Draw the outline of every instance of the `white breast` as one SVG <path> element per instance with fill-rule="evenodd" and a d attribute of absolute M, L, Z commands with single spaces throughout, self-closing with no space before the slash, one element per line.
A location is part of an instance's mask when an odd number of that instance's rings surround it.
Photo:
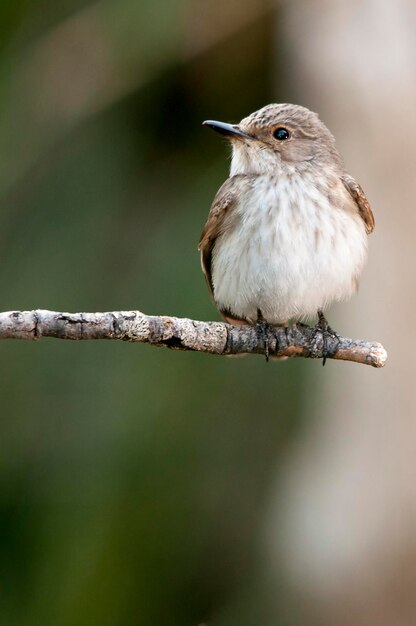
<path fill-rule="evenodd" d="M 367 238 L 364 225 L 359 215 L 334 206 L 327 197 L 305 176 L 290 175 L 277 178 L 259 176 L 253 188 L 240 201 L 237 208 L 239 218 L 235 227 L 217 239 L 213 252 L 212 274 L 215 299 L 220 309 L 227 309 L 236 316 L 255 322 L 259 308 L 265 319 L 272 324 L 283 323 L 292 318 L 301 319 L 315 316 L 318 309 L 323 309 L 334 301 L 348 298 L 356 290 L 357 282 L 366 258 Z"/>

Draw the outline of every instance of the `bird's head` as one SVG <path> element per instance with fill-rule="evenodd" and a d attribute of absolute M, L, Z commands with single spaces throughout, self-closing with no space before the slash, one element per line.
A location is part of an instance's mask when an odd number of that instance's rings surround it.
<path fill-rule="evenodd" d="M 232 149 L 231 175 L 242 174 L 276 174 L 294 171 L 305 171 L 316 165 L 323 168 L 328 165 L 341 167 L 341 159 L 335 145 L 335 139 L 317 114 L 302 106 L 290 104 L 270 104 L 255 112 L 234 125 L 210 120 L 203 123 L 231 141 Z"/>

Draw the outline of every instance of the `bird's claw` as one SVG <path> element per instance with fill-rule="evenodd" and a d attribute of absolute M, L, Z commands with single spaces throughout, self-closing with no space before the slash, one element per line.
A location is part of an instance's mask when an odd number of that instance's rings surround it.
<path fill-rule="evenodd" d="M 318 321 L 315 327 L 315 333 L 321 333 L 323 345 L 322 346 L 322 352 L 323 358 L 322 365 L 325 366 L 326 361 L 331 352 L 328 349 L 328 339 L 335 339 L 339 342 L 341 337 L 330 326 L 322 311 L 318 311 Z"/>
<path fill-rule="evenodd" d="M 258 341 L 264 344 L 264 355 L 267 363 L 269 361 L 270 343 L 270 333 L 274 327 L 267 323 L 262 314 L 260 310 L 257 310 L 257 316 L 256 329 Z"/>

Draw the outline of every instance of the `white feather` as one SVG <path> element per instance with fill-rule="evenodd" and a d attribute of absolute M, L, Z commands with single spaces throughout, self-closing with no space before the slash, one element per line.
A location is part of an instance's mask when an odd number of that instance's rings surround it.
<path fill-rule="evenodd" d="M 215 299 L 220 309 L 227 309 L 236 316 L 255 322 L 259 308 L 267 322 L 273 324 L 285 323 L 290 319 L 301 319 L 315 316 L 318 309 L 323 309 L 333 302 L 349 298 L 354 292 L 366 258 L 367 238 L 363 221 L 358 214 L 335 206 L 313 183 L 313 179 L 307 173 L 300 175 L 286 168 L 285 172 L 280 171 L 277 175 L 259 175 L 254 186 L 241 197 L 236 210 L 239 217 L 236 226 L 217 239 L 213 252 L 212 273 Z M 246 164 L 234 160 L 232 175 L 246 169 Z"/>

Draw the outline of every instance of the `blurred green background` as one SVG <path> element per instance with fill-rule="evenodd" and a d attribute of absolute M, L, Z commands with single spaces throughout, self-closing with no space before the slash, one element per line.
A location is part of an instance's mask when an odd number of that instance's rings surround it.
<path fill-rule="evenodd" d="M 117 342 L 2 342 L 0 348 L 0 626 L 201 626 L 413 626 L 416 622 L 416 483 L 414 477 L 416 446 L 413 346 L 416 268 L 413 221 L 416 190 L 416 50 L 414 1 L 279 0 L 61 0 L 3 0 L 0 5 L 0 310 L 51 309 L 61 311 L 138 310 L 208 320 L 218 318 L 201 273 L 197 243 L 214 194 L 229 172 L 228 145 L 200 124 L 205 119 L 236 121 L 270 102 L 297 102 L 318 111 L 336 136 L 350 172 L 362 183 L 374 207 L 377 229 L 370 242 L 370 258 L 357 297 L 328 313 L 331 324 L 345 335 L 385 341 L 391 355 L 383 372 L 352 364 L 298 360 L 266 364 L 262 357 L 230 359 Z M 410 340 L 397 342 L 398 326 L 409 329 Z"/>
<path fill-rule="evenodd" d="M 278 371 L 260 358 L 226 359 L 118 343 L 69 343 L 46 340 L 36 344 L 12 342 L 1 344 L 1 559 L 1 624 L 178 625 L 208 623 L 252 623 L 246 605 L 257 604 L 260 585 L 256 553 L 259 518 L 280 451 L 298 423 L 308 363 L 290 362 Z M 228 147 L 200 125 L 208 117 L 235 121 L 266 103 L 286 96 L 270 78 L 274 41 L 273 8 L 265 4 L 245 8 L 215 3 L 109 0 L 91 3 L 78 0 L 31 2 L 2 3 L 0 57 L 1 250 L 0 285 L 2 310 L 42 308 L 76 311 L 139 309 L 147 313 L 218 319 L 201 274 L 197 244 L 213 195 L 228 173 Z M 265 623 L 268 607 L 263 597 L 256 617 Z"/>

